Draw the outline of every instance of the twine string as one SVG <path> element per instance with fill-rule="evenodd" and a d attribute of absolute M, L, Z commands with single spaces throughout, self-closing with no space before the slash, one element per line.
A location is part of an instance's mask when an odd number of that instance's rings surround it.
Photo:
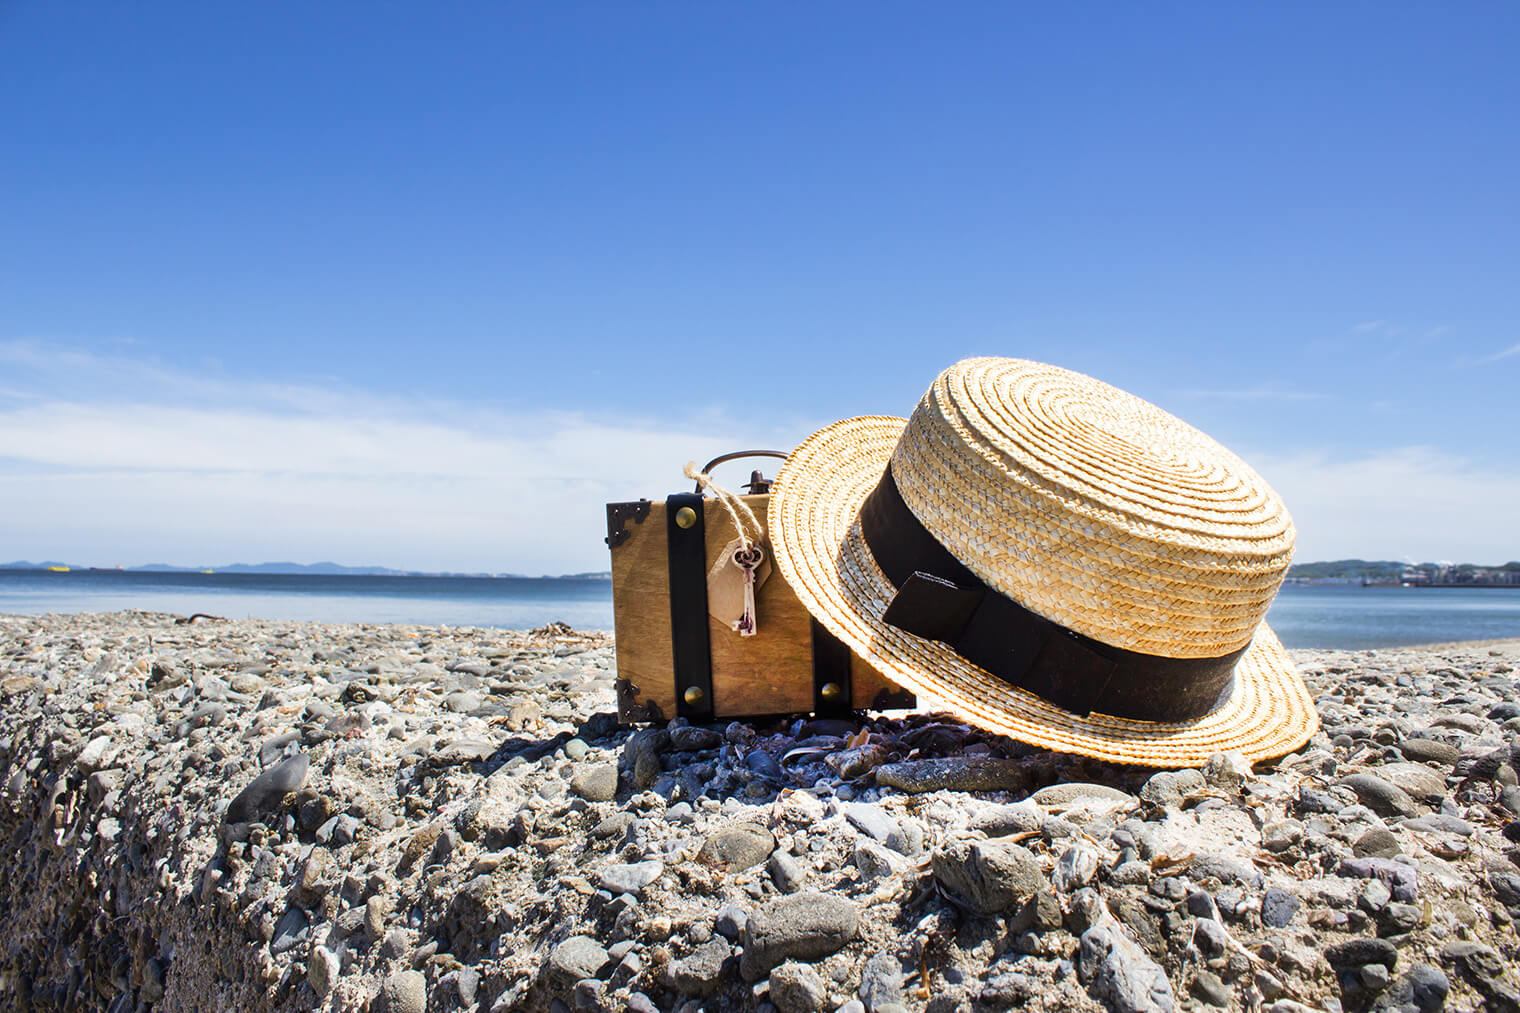
<path fill-rule="evenodd" d="M 753 544 L 763 540 L 764 530 L 754 513 L 741 497 L 715 482 L 708 473 L 697 470 L 696 462 L 692 461 L 686 464 L 683 471 L 686 477 L 696 482 L 702 490 L 711 491 L 728 513 L 738 533 L 741 545 L 741 552 L 748 556 Z M 752 540 L 747 533 L 746 525 L 755 534 Z"/>

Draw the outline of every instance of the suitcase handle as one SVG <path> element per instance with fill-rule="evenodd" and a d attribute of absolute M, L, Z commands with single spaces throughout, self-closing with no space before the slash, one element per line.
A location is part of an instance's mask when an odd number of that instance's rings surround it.
<path fill-rule="evenodd" d="M 701 470 L 705 474 L 710 474 L 711 470 L 718 465 L 736 459 L 750 457 L 771 457 L 785 460 L 789 454 L 772 450 L 744 450 L 721 455 L 708 462 Z M 745 485 L 752 493 L 758 491 L 768 491 L 770 483 L 762 478 L 759 472 L 755 470 L 752 474 L 751 482 Z M 698 483 L 694 492 L 702 493 L 702 485 Z M 756 490 L 757 484 L 765 488 Z"/>

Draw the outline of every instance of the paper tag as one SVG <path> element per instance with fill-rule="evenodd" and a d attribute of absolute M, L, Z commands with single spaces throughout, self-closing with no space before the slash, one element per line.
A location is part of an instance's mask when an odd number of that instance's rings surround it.
<path fill-rule="evenodd" d="M 735 561 L 735 553 L 739 551 L 743 543 L 736 537 L 725 546 L 710 569 L 707 578 L 707 596 L 710 614 L 732 630 L 744 612 L 745 570 Z M 763 558 L 755 573 L 754 589 L 758 590 L 771 573 L 770 554 L 761 546 Z"/>

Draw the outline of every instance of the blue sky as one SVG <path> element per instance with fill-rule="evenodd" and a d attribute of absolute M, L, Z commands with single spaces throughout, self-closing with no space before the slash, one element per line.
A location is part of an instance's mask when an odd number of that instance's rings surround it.
<path fill-rule="evenodd" d="M 1493 560 L 1520 558 L 1514 395 L 1520 376 L 1519 8 L 1511 4 L 1135 5 L 681 4 L 41 4 L 0 5 L 0 514 L 0 557 L 198 564 L 276 558 L 532 572 L 601 568 L 601 502 L 675 489 L 681 464 L 741 444 L 791 444 L 836 417 L 907 413 L 939 368 L 970 354 L 1020 355 L 1082 370 L 1153 400 L 1232 446 L 1279 488 L 1300 525 L 1300 559 L 1358 556 Z"/>

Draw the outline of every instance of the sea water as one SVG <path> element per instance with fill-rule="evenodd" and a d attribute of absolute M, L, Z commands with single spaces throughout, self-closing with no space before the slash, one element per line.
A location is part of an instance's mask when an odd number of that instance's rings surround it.
<path fill-rule="evenodd" d="M 171 573 L 102 570 L 58 572 L 0 570 L 0 612 L 23 614 L 101 612 L 135 609 L 184 614 L 205 613 L 230 619 L 252 618 L 343 623 L 393 623 L 532 629 L 556 620 L 587 631 L 612 628 L 611 585 L 607 579 Z"/>
<path fill-rule="evenodd" d="M 1320 585 L 1283 587 L 1269 612 L 1268 622 L 1286 646 L 1308 648 L 1364 648 L 1520 637 L 1520 587 L 1466 588 L 1405 588 L 1393 586 Z"/>
<path fill-rule="evenodd" d="M 607 579 L 355 576 L 77 571 L 0 570 L 0 612 L 25 614 L 99 612 L 136 609 L 183 614 L 201 612 L 233 619 L 256 618 L 300 621 L 398 623 L 528 629 L 558 620 L 581 630 L 612 628 L 611 584 Z M 1285 586 L 1267 619 L 1288 648 L 1370 648 L 1409 644 L 1520 637 L 1520 588 L 1415 588 L 1335 586 Z"/>

